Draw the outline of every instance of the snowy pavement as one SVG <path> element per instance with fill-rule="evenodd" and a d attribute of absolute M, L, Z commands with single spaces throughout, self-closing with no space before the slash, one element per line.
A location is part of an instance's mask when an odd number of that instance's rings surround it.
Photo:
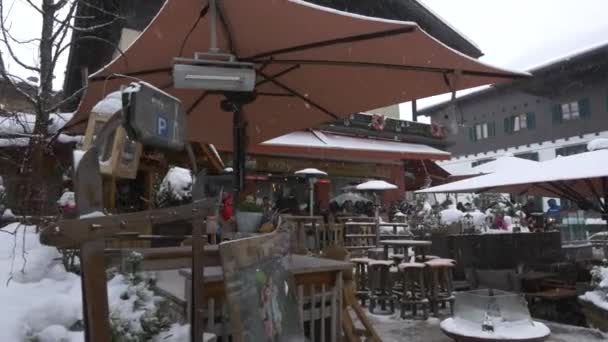
<path fill-rule="evenodd" d="M 440 319 L 432 317 L 427 320 L 400 319 L 398 313 L 391 315 L 374 315 L 367 313 L 376 328 L 378 333 L 384 342 L 451 342 L 454 341 L 442 333 L 439 327 Z M 550 342 L 583 342 L 608 341 L 608 335 L 602 333 L 596 330 L 589 329 L 543 321 L 551 329 L 551 335 L 547 341 Z"/>

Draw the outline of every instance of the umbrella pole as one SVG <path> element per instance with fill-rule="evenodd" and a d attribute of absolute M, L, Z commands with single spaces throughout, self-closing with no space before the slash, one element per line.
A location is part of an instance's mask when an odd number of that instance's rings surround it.
<path fill-rule="evenodd" d="M 243 129 L 243 121 L 242 112 L 240 106 L 237 107 L 233 113 L 233 144 L 234 148 L 233 155 L 234 186 L 233 191 L 234 201 L 239 201 L 240 192 L 243 188 L 244 172 L 245 154 L 246 154 L 243 134 L 245 133 Z"/>
<path fill-rule="evenodd" d="M 378 197 L 377 193 L 374 193 L 375 210 L 374 217 L 376 232 L 375 231 L 376 237 L 376 247 L 380 246 L 379 242 L 380 240 L 380 206 Z"/>
<path fill-rule="evenodd" d="M 239 201 L 240 192 L 243 188 L 246 170 L 245 169 L 245 162 L 247 143 L 247 132 L 246 128 L 247 124 L 243 112 L 243 106 L 254 101 L 256 96 L 254 93 L 240 92 L 227 92 L 224 94 L 225 98 L 221 103 L 222 110 L 233 113 L 233 174 L 234 178 L 233 193 L 234 201 Z"/>

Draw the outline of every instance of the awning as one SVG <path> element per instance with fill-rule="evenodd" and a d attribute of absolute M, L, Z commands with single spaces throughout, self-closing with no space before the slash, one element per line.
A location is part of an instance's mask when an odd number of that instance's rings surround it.
<path fill-rule="evenodd" d="M 524 74 L 489 66 L 449 48 L 422 30 L 416 23 L 387 20 L 344 13 L 297 0 L 223 0 L 219 3 L 218 46 L 222 51 L 232 53 L 239 61 L 253 63 L 256 71 L 256 101 L 245 106 L 246 133 L 250 146 L 292 131 L 309 128 L 360 112 L 452 91 L 524 77 Z M 212 143 L 222 150 L 232 149 L 233 114 L 220 110 L 221 94 L 198 90 L 173 89 L 172 68 L 175 57 L 192 58 L 195 53 L 210 51 L 208 2 L 199 0 L 167 0 L 159 13 L 137 40 L 112 62 L 90 77 L 88 87 L 71 125 L 82 129 L 91 109 L 105 95 L 136 79 L 142 79 L 178 97 L 189 115 L 189 138 L 193 141 Z"/>
<path fill-rule="evenodd" d="M 272 139 L 261 144 L 249 147 L 249 152 L 253 154 L 279 155 L 286 156 L 298 156 L 310 158 L 321 158 L 337 160 L 350 160 L 361 161 L 365 160 L 386 161 L 398 161 L 408 159 L 422 160 L 426 159 L 437 160 L 444 160 L 450 157 L 450 153 L 425 145 L 342 135 L 310 129 L 309 131 L 299 131 L 291 133 Z"/>

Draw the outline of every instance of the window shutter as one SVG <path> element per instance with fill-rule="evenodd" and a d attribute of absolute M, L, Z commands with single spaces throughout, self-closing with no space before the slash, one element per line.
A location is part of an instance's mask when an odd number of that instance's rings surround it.
<path fill-rule="evenodd" d="M 553 124 L 558 124 L 562 123 L 563 118 L 562 115 L 561 105 L 557 104 L 559 105 L 554 105 L 552 108 L 552 114 Z"/>
<path fill-rule="evenodd" d="M 511 117 L 507 117 L 505 118 L 504 119 L 504 131 L 506 134 L 510 134 L 511 133 L 513 128 L 512 126 Z"/>
<path fill-rule="evenodd" d="M 588 98 L 583 98 L 585 99 L 581 99 L 578 103 L 579 105 L 579 109 L 580 117 L 583 118 L 587 118 L 591 115 L 590 110 L 590 103 Z"/>
<path fill-rule="evenodd" d="M 535 129 L 536 125 L 535 120 L 535 114 L 532 112 L 530 112 L 526 114 L 526 121 L 527 127 L 530 131 L 531 130 Z"/>
<path fill-rule="evenodd" d="M 469 138 L 471 142 L 475 142 L 476 140 L 476 136 L 475 127 L 470 127 L 468 128 L 469 132 Z"/>
<path fill-rule="evenodd" d="M 488 123 L 488 136 L 490 137 L 494 137 L 496 136 L 495 123 L 494 121 L 490 123 Z"/>

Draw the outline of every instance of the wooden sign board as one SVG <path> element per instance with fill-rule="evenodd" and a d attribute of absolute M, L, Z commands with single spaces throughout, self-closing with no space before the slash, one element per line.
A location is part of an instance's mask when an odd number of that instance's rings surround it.
<path fill-rule="evenodd" d="M 391 169 L 393 165 L 372 163 L 360 163 L 307 159 L 277 157 L 261 156 L 258 155 L 254 156 L 248 156 L 246 163 L 247 170 L 262 172 L 293 174 L 295 171 L 307 168 L 316 168 L 325 171 L 331 176 L 354 177 L 391 179 Z"/>
<path fill-rule="evenodd" d="M 220 245 L 220 255 L 224 271 L 225 288 L 233 334 L 233 340 L 237 342 L 287 342 L 304 341 L 304 332 L 299 322 L 299 309 L 294 282 L 286 268 L 289 256 L 290 237 L 289 233 L 274 233 L 226 242 Z"/>

